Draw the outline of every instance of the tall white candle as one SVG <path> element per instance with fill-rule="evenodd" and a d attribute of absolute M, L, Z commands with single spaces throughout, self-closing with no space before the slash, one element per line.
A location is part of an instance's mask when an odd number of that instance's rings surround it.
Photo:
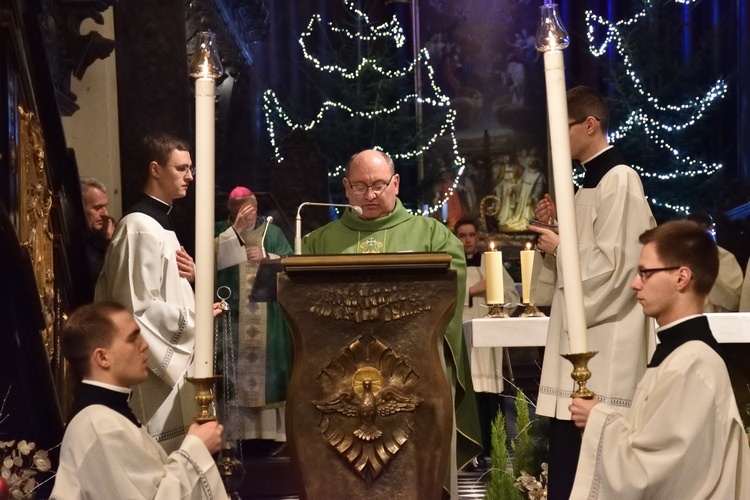
<path fill-rule="evenodd" d="M 520 252 L 521 273 L 522 281 L 522 301 L 526 304 L 531 304 L 530 295 L 531 281 L 533 266 L 534 254 L 534 250 L 531 249 L 531 243 L 527 243 L 525 249 Z"/>
<path fill-rule="evenodd" d="M 486 304 L 504 304 L 504 292 L 502 252 L 495 250 L 494 243 L 490 243 L 490 250 L 484 253 L 484 257 L 486 286 Z"/>
<path fill-rule="evenodd" d="M 195 378 L 204 378 L 213 376 L 213 331 L 213 300 L 215 259 L 214 248 L 214 240 L 215 132 L 215 83 L 212 78 L 202 77 L 195 80 L 196 116 L 196 157 L 195 164 L 198 170 L 195 181 L 196 186 L 195 239 L 195 258 L 196 264 L 195 287 L 196 316 L 195 321 Z"/>
<path fill-rule="evenodd" d="M 563 55 L 561 49 L 553 49 L 544 53 L 544 60 L 550 140 L 560 242 L 558 257 L 564 278 L 564 300 L 567 316 L 568 335 L 570 344 L 570 353 L 587 353 L 586 327 L 583 300 L 582 281 L 572 179 L 572 169 Z"/>

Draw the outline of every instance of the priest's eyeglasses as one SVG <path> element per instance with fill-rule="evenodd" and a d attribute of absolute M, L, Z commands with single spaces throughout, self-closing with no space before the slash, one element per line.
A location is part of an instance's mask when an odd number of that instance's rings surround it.
<path fill-rule="evenodd" d="M 368 189 L 372 189 L 373 193 L 378 194 L 382 193 L 388 186 L 391 182 L 395 174 L 393 174 L 387 182 L 380 181 L 370 185 L 359 183 L 354 184 L 349 181 L 350 187 L 353 192 L 358 195 L 362 195 L 366 193 Z"/>
<path fill-rule="evenodd" d="M 653 268 L 640 268 L 637 272 L 642 282 L 644 282 L 653 274 L 659 272 L 666 271 L 670 271 L 680 269 L 681 266 L 671 266 L 673 267 Z"/>

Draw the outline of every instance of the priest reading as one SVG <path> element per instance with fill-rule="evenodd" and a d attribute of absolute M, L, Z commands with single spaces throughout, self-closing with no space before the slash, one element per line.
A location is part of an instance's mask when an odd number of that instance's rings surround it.
<path fill-rule="evenodd" d="M 455 422 L 457 430 L 452 448 L 451 487 L 453 497 L 457 498 L 456 470 L 472 460 L 481 450 L 475 399 L 469 368 L 468 355 L 462 335 L 462 310 L 465 292 L 466 264 L 462 243 L 441 223 L 435 219 L 409 214 L 397 197 L 400 180 L 392 160 L 387 154 L 374 150 L 366 150 L 354 155 L 349 161 L 343 184 L 350 204 L 362 207 L 362 215 L 358 216 L 347 208 L 341 218 L 305 236 L 302 243 L 304 254 L 350 254 L 408 252 L 447 252 L 452 256 L 451 267 L 457 274 L 457 307 L 445 333 L 444 353 L 450 382 L 455 392 Z"/>

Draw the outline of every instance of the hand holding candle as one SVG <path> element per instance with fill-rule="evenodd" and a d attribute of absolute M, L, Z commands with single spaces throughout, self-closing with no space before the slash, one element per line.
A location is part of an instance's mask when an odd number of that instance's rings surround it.
<path fill-rule="evenodd" d="M 494 242 L 490 242 L 490 250 L 484 253 L 484 258 L 486 278 L 486 300 L 487 304 L 504 304 L 504 292 L 503 271 L 502 252 L 496 250 L 494 246 Z"/>
<path fill-rule="evenodd" d="M 531 304 L 530 295 L 530 291 L 532 275 L 534 255 L 534 250 L 530 247 L 532 247 L 531 243 L 527 243 L 525 249 L 520 252 L 521 273 L 522 281 L 522 302 L 525 304 Z"/>

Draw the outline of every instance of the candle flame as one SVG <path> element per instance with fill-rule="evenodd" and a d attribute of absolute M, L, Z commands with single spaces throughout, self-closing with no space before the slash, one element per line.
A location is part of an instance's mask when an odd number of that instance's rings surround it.
<path fill-rule="evenodd" d="M 494 242 L 490 242 L 490 251 L 494 251 L 495 249 L 495 247 Z"/>
<path fill-rule="evenodd" d="M 532 244 L 529 242 L 527 242 L 525 246 L 526 251 L 527 250 L 531 250 L 532 248 Z"/>

